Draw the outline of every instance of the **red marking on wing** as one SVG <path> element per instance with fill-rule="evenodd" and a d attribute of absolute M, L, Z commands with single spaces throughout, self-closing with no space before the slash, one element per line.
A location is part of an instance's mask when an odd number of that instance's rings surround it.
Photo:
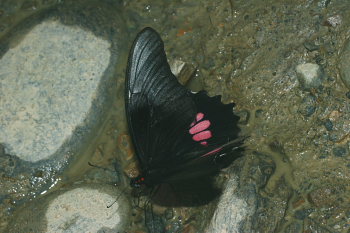
<path fill-rule="evenodd" d="M 212 136 L 212 135 L 211 131 L 207 130 L 194 135 L 192 138 L 192 139 L 196 141 L 200 141 L 211 138 Z"/>
<path fill-rule="evenodd" d="M 204 115 L 203 113 L 197 113 L 196 118 L 196 120 L 197 122 L 203 119 Z"/>
<path fill-rule="evenodd" d="M 208 156 L 216 153 L 220 151 L 222 148 L 220 147 L 221 148 L 217 148 L 201 156 L 202 157 Z"/>
<path fill-rule="evenodd" d="M 209 120 L 205 120 L 205 121 L 200 122 L 195 125 L 189 130 L 190 134 L 195 134 L 202 131 L 207 129 L 210 125 L 211 124 Z"/>
<path fill-rule="evenodd" d="M 202 146 L 208 146 L 208 142 L 204 140 L 211 138 L 212 137 L 212 133 L 210 130 L 206 130 L 210 127 L 211 123 L 209 120 L 203 120 L 203 119 L 205 115 L 201 112 L 196 114 L 196 119 L 192 122 L 190 126 L 189 133 L 193 135 L 192 139 L 195 141 L 199 142 Z M 210 152 L 209 152 L 204 155 L 202 156 L 204 156 L 217 152 L 214 150 Z"/>
<path fill-rule="evenodd" d="M 207 141 L 203 141 L 199 143 L 202 145 L 205 146 L 209 145 L 208 144 L 208 142 Z"/>

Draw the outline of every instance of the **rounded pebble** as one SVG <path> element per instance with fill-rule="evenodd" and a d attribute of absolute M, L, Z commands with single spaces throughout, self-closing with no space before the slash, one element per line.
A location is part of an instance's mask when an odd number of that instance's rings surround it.
<path fill-rule="evenodd" d="M 311 63 L 307 63 L 305 64 L 301 64 L 296 67 L 297 76 L 302 88 L 308 90 L 312 88 L 317 88 L 321 86 L 323 79 L 323 74 L 319 65 Z"/>
<path fill-rule="evenodd" d="M 76 232 L 122 232 L 128 224 L 127 224 L 130 208 L 124 196 L 120 193 L 121 191 L 106 185 L 91 185 L 87 186 L 80 186 L 64 191 L 57 191 L 41 197 L 33 201 L 23 208 L 15 211 L 13 220 L 8 227 L 7 232 L 40 232 L 53 233 Z"/>
<path fill-rule="evenodd" d="M 326 119 L 324 123 L 325 128 L 329 131 L 331 131 L 333 128 L 333 124 L 331 120 L 330 119 Z"/>
<path fill-rule="evenodd" d="M 77 27 L 66 26 L 57 21 L 47 20 L 35 26 L 16 47 L 10 49 L 0 60 L 0 71 L 2 75 L 0 96 L 2 103 L 0 107 L 0 141 L 4 143 L 6 152 L 26 161 L 36 162 L 52 155 L 61 147 L 63 143 L 71 137 L 75 128 L 83 122 L 90 110 L 101 78 L 109 63 L 110 53 L 110 43 L 100 38 L 95 37 L 92 33 Z"/>
<path fill-rule="evenodd" d="M 346 97 L 349 99 L 350 99 L 350 91 L 346 93 Z"/>
<path fill-rule="evenodd" d="M 335 147 L 334 149 L 333 147 L 333 152 L 334 156 L 339 157 L 345 157 L 347 153 L 347 152 L 346 148 L 342 147 Z"/>
<path fill-rule="evenodd" d="M 105 228 L 108 229 L 112 229 L 117 227 L 121 220 L 120 213 L 118 212 L 119 204 L 118 202 L 114 203 L 110 208 L 105 207 L 116 199 L 108 194 L 99 192 L 98 190 L 82 188 L 77 188 L 61 194 L 49 204 L 45 217 L 47 222 L 47 232 L 68 232 L 66 231 L 75 232 L 96 232 L 101 229 Z"/>

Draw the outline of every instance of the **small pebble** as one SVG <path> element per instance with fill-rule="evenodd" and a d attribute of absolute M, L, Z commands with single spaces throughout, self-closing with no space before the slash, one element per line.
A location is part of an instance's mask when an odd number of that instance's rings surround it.
<path fill-rule="evenodd" d="M 302 220 L 306 218 L 312 211 L 313 213 L 313 210 L 311 209 L 303 209 L 295 211 L 294 215 L 296 219 Z"/>
<path fill-rule="evenodd" d="M 259 109 L 255 111 L 255 117 L 258 118 L 262 116 L 263 114 L 263 110 L 261 109 Z"/>
<path fill-rule="evenodd" d="M 349 99 L 350 99 L 350 91 L 346 93 L 346 97 Z"/>
<path fill-rule="evenodd" d="M 346 148 L 342 147 L 335 147 L 334 149 L 333 147 L 333 152 L 334 156 L 339 157 L 343 157 L 347 155 L 347 151 Z"/>
<path fill-rule="evenodd" d="M 174 213 L 173 209 L 169 208 L 167 209 L 166 210 L 164 214 L 165 219 L 169 220 L 173 218 L 174 214 Z"/>
<path fill-rule="evenodd" d="M 301 64 L 296 67 L 297 76 L 302 88 L 308 90 L 312 88 L 317 88 L 321 86 L 323 79 L 323 74 L 319 65 L 311 63 L 307 63 L 305 64 Z"/>
<path fill-rule="evenodd" d="M 304 97 L 300 105 L 299 106 L 299 111 L 302 115 L 306 117 L 310 117 L 311 115 L 315 113 L 316 109 L 316 97 L 312 95 L 308 95 Z"/>
<path fill-rule="evenodd" d="M 170 64 L 172 73 L 177 77 L 179 82 L 183 85 L 186 85 L 191 79 L 194 75 L 196 71 L 196 67 L 188 63 L 186 63 L 180 60 L 175 60 Z"/>
<path fill-rule="evenodd" d="M 333 128 L 333 124 L 331 120 L 330 119 L 326 119 L 324 123 L 325 129 L 326 127 L 327 131 L 331 131 Z"/>
<path fill-rule="evenodd" d="M 332 16 L 328 18 L 325 22 L 325 26 L 330 26 L 335 27 L 341 24 L 342 23 L 342 19 L 340 15 L 334 15 L 336 16 Z"/>
<path fill-rule="evenodd" d="M 314 106 L 307 106 L 305 110 L 306 110 L 305 115 L 305 116 L 309 117 L 316 111 L 316 107 Z"/>
<path fill-rule="evenodd" d="M 339 141 L 340 139 L 339 134 L 333 131 L 328 135 L 328 139 L 333 142 Z"/>
<path fill-rule="evenodd" d="M 319 46 L 317 45 L 315 45 L 315 43 L 309 41 L 305 41 L 307 42 L 303 42 L 305 43 L 303 44 L 306 49 L 311 52 L 314 51 L 318 50 L 319 48 Z"/>
<path fill-rule="evenodd" d="M 246 110 L 241 110 L 243 111 L 237 112 L 237 114 L 240 118 L 239 123 L 243 125 L 249 124 L 248 123 L 248 122 L 250 118 L 250 112 Z"/>

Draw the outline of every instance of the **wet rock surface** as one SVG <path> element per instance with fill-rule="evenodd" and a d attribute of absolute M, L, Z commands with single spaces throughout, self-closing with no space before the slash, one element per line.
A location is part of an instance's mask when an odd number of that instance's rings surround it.
<path fill-rule="evenodd" d="M 306 89 L 317 88 L 321 86 L 322 82 L 323 76 L 322 72 L 317 64 L 309 63 L 304 63 L 306 64 L 301 64 L 296 67 L 296 71 L 299 79 L 299 81 L 304 89 Z"/>
<path fill-rule="evenodd" d="M 348 87 L 344 83 L 339 66 L 347 43 L 350 7 L 346 1 L 316 1 L 285 3 L 273 0 L 269 5 L 256 1 L 186 1 L 179 3 L 156 3 L 149 1 L 142 1 L 139 5 L 129 3 L 125 6 L 130 27 L 134 27 L 136 31 L 147 25 L 156 28 L 164 39 L 169 59 L 181 60 L 193 64 L 199 71 L 194 79 L 200 80 L 200 85 L 212 94 L 223 94 L 224 101 L 233 101 L 237 104 L 235 110 L 243 115 L 242 125 L 243 133 L 250 136 L 246 143 L 249 149 L 257 152 L 245 155 L 246 163 L 237 172 L 243 181 L 238 184 L 237 193 L 242 192 L 242 199 L 253 195 L 251 208 L 255 208 L 255 213 L 244 220 L 236 232 L 296 232 L 300 231 L 345 232 L 349 230 L 348 219 L 345 211 L 348 207 L 338 208 L 339 203 L 332 203 L 327 211 L 329 218 L 324 216 L 325 212 L 309 201 L 308 194 L 319 187 L 344 183 L 347 188 L 341 195 L 349 197 L 349 111 Z M 306 87 L 300 84 L 300 78 L 296 70 L 297 65 L 311 63 L 321 72 L 312 77 L 317 81 Z M 258 169 L 266 158 L 271 158 L 269 164 L 273 164 L 270 177 L 263 175 Z M 250 172 L 251 166 L 257 170 L 253 180 Z M 262 180 L 267 183 L 263 185 L 256 184 Z M 337 219 L 337 214 L 344 217 Z M 251 186 L 245 187 L 245 182 Z M 159 14 L 161 8 L 163 13 Z"/>
<path fill-rule="evenodd" d="M 128 51 L 122 49 L 123 40 L 127 38 L 116 4 L 108 5 L 99 2 L 99 8 L 94 7 L 94 1 L 89 5 L 83 6 L 74 2 L 61 4 L 48 3 L 39 10 L 37 5 L 21 7 L 11 2 L 1 1 L 0 8 L 4 13 L 0 18 L 0 22 L 10 22 L 0 40 L 0 135 L 1 152 L 0 157 L 0 199 L 1 231 L 6 225 L 16 207 L 35 197 L 42 195 L 59 183 L 66 168 L 82 158 L 81 154 L 86 156 L 82 170 L 86 169 L 88 157 L 93 154 L 93 149 L 88 146 L 92 141 L 96 140 L 113 104 L 117 86 L 114 77 L 120 75 L 119 65 L 124 63 L 122 54 Z M 24 14 L 27 18 L 20 20 Z"/>
<path fill-rule="evenodd" d="M 229 227 L 232 232 L 349 232 L 350 164 L 349 160 L 350 142 L 350 118 L 349 85 L 347 80 L 350 14 L 349 1 L 295 1 L 287 3 L 275 0 L 266 2 L 252 0 L 246 1 L 157 1 L 143 0 L 138 2 L 126 1 L 119 5 L 130 35 L 134 35 L 145 26 L 151 26 L 161 33 L 170 63 L 181 61 L 198 69 L 188 86 L 196 90 L 204 88 L 212 95 L 222 94 L 224 102 L 236 102 L 235 111 L 242 116 L 241 127 L 244 135 L 249 136 L 245 144 L 248 152 L 233 164 L 233 171 L 229 170 L 226 190 L 230 190 L 234 183 L 235 190 L 230 205 L 245 203 L 245 209 L 238 213 L 221 207 L 222 199 L 203 207 L 163 209 L 158 207 L 145 211 L 133 205 L 130 221 L 129 232 L 144 232 L 154 229 L 167 232 L 201 232 L 226 221 L 224 217 L 211 219 L 214 213 L 223 212 L 214 216 L 242 216 L 242 221 Z M 117 99 L 113 111 L 104 127 L 105 131 L 99 142 L 92 143 L 90 150 L 94 152 L 90 161 L 100 166 L 112 168 L 112 164 L 118 164 L 117 172 L 122 170 L 130 177 L 137 175 L 137 167 L 128 137 L 122 111 L 123 101 L 123 89 L 117 89 Z M 9 176 L 19 161 L 2 152 L 2 181 L 6 186 L 1 205 L 2 215 L 8 217 L 17 206 L 18 196 L 28 192 L 29 188 L 11 190 L 14 183 L 22 187 L 30 187 L 31 182 L 25 178 Z M 36 9 L 45 9 L 49 6 L 38 0 L 36 4 L 29 3 L 0 5 L 0 33 L 5 36 L 15 22 L 31 14 L 36 14 Z M 306 88 L 300 84 L 300 77 L 295 69 L 299 64 L 316 64 L 323 75 L 316 84 Z M 69 177 L 55 185 L 70 184 L 71 177 L 80 177 L 89 169 L 81 163 L 73 166 Z M 106 174 L 102 173 L 96 176 L 83 176 L 80 181 L 102 182 Z M 35 180 L 50 173 L 37 171 Z M 117 180 L 120 185 L 127 185 L 120 174 Z M 130 47 L 131 39 L 123 46 Z M 107 176 L 111 185 L 113 176 Z M 118 84 L 125 81 L 120 77 Z M 86 13 L 86 18 L 94 15 Z M 105 22 L 98 17 L 98 22 Z M 224 172 L 218 179 L 225 176 Z M 114 1 L 104 1 L 109 4 Z M 88 6 L 92 1 L 83 5 Z"/>
<path fill-rule="evenodd" d="M 115 232 L 122 231 L 128 225 L 127 221 L 129 213 L 129 205 L 124 196 L 120 195 L 121 190 L 105 185 L 76 186 L 69 190 L 63 190 L 57 191 L 29 203 L 14 213 L 15 218 L 9 225 L 5 232 L 96 232 Z"/>
<path fill-rule="evenodd" d="M 6 153 L 16 156 L 22 160 L 34 163 L 48 158 L 56 153 L 66 141 L 74 141 L 74 131 L 78 125 L 84 127 L 84 122 L 88 114 L 96 115 L 92 106 L 95 96 L 99 96 L 98 89 L 99 84 L 102 80 L 103 74 L 108 66 L 110 58 L 110 48 L 111 44 L 80 28 L 65 26 L 58 21 L 48 20 L 40 23 L 27 33 L 17 46 L 8 50 L 2 57 L 0 61 L 0 70 L 2 74 L 0 91 L 2 102 L 0 109 L 1 114 L 0 119 L 0 140 L 5 147 Z"/>
<path fill-rule="evenodd" d="M 226 187 L 221 196 L 218 204 L 208 227 L 206 230 L 207 233 L 224 232 L 237 232 L 242 222 L 247 216 L 251 216 L 254 212 L 254 207 L 248 205 L 248 198 L 246 197 L 242 199 L 237 196 L 238 182 L 238 177 L 230 177 L 226 183 Z"/>

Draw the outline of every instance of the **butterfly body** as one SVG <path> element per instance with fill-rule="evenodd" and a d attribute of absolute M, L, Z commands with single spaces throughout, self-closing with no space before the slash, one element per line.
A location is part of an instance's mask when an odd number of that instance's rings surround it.
<path fill-rule="evenodd" d="M 222 104 L 220 96 L 209 97 L 204 90 L 194 94 L 180 84 L 170 70 L 164 50 L 163 42 L 157 32 L 150 28 L 145 28 L 137 36 L 131 49 L 127 67 L 125 96 L 126 102 L 126 111 L 129 129 L 137 157 L 140 163 L 141 175 L 131 180 L 130 184 L 134 187 L 146 186 L 150 188 L 164 184 L 177 186 L 185 184 L 210 184 L 209 180 L 224 167 L 230 164 L 238 155 L 232 155 L 232 151 L 240 146 L 242 142 L 238 135 L 240 131 L 237 125 L 239 118 L 231 112 L 234 104 Z"/>

